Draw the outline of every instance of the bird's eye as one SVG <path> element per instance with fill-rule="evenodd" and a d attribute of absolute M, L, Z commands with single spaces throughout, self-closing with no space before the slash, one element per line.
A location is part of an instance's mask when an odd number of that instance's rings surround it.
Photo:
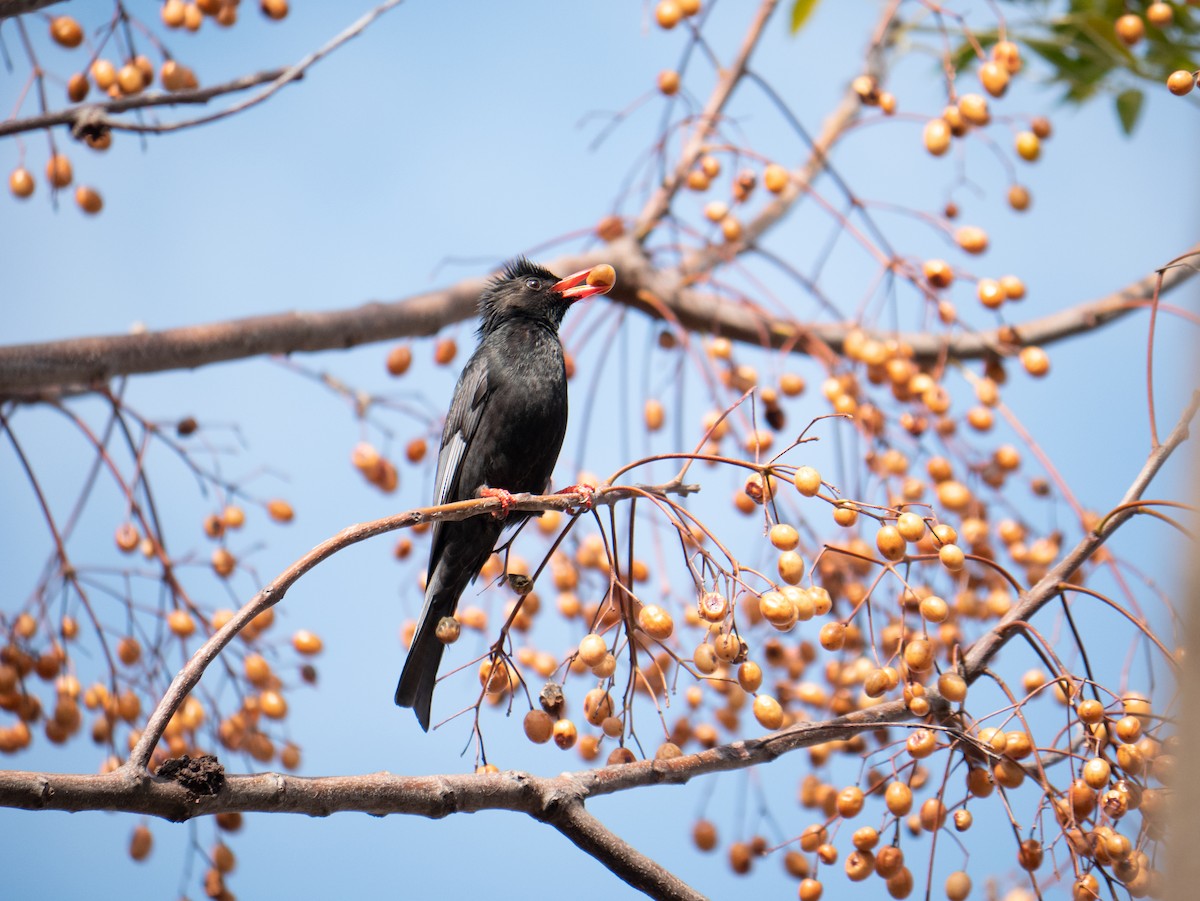
<path fill-rule="evenodd" d="M 526 287 L 531 290 L 540 290 L 541 284 L 539 280 L 535 278 L 528 278 L 525 283 Z"/>

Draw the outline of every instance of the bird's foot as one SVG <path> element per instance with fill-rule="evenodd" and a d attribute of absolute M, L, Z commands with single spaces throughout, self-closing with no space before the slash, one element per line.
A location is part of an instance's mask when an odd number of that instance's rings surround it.
<path fill-rule="evenodd" d="M 594 509 L 594 496 L 596 492 L 596 488 L 590 484 L 583 483 L 572 485 L 560 490 L 555 494 L 577 494 L 582 496 L 583 500 L 581 508 L 589 511 Z M 573 508 L 570 512 L 576 512 Z"/>
<path fill-rule="evenodd" d="M 514 501 L 512 494 L 504 489 L 492 488 L 485 486 L 479 490 L 479 495 L 484 498 L 493 497 L 500 500 L 500 509 L 492 511 L 492 516 L 497 519 L 505 519 Z"/>

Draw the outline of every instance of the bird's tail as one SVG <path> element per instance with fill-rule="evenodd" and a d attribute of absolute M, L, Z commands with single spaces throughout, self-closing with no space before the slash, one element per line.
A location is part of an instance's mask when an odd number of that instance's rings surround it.
<path fill-rule="evenodd" d="M 450 614 L 441 609 L 447 606 L 453 611 L 453 601 L 448 605 L 441 603 L 432 594 L 427 597 L 424 611 L 415 631 L 413 640 L 404 664 L 395 695 L 395 705 L 413 708 L 422 730 L 428 731 L 432 696 L 437 679 L 437 674 L 445 646 L 436 635 L 437 624 L 443 616 Z"/>

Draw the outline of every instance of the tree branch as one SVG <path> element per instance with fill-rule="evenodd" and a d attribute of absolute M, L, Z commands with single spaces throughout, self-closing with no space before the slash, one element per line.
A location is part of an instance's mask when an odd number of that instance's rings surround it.
<path fill-rule="evenodd" d="M 317 565 L 340 551 L 369 538 L 422 523 L 459 520 L 500 511 L 506 503 L 508 511 L 531 512 L 550 510 L 567 511 L 586 503 L 596 506 L 607 506 L 636 495 L 651 494 L 688 494 L 698 490 L 696 486 L 671 483 L 660 486 L 605 486 L 590 494 L 568 493 L 539 496 L 524 494 L 511 494 L 511 500 L 489 497 L 411 510 L 381 519 L 349 526 L 318 545 L 293 563 L 262 589 L 200 647 L 176 675 L 148 721 L 130 755 L 127 764 L 137 769 L 145 768 L 170 719 L 210 665 L 230 641 L 256 616 L 281 601 L 293 584 Z"/>
<path fill-rule="evenodd" d="M 8 18 L 26 14 L 63 1 L 61 0 L 0 0 L 0 21 Z"/>
<path fill-rule="evenodd" d="M 480 515 L 500 507 L 500 499 L 487 498 L 418 510 L 348 528 L 307 554 L 265 588 L 191 658 L 156 709 L 129 761 L 112 773 L 93 775 L 0 772 L 0 806 L 34 810 L 104 810 L 134 812 L 178 821 L 223 812 L 290 812 L 321 816 L 351 810 L 378 815 L 399 813 L 439 818 L 453 813 L 498 810 L 520 811 L 551 825 L 627 882 L 655 897 L 693 899 L 701 896 L 607 830 L 582 808 L 586 798 L 658 784 L 681 784 L 703 774 L 763 764 L 791 751 L 911 719 L 902 698 L 882 703 L 821 723 L 801 722 L 779 732 L 668 760 L 649 760 L 545 778 L 519 773 L 409 777 L 380 773 L 360 776 L 305 778 L 272 773 L 226 777 L 215 783 L 212 794 L 200 793 L 175 779 L 151 776 L 144 767 L 168 719 L 222 648 L 245 623 L 280 599 L 293 582 L 323 559 L 365 537 L 424 521 Z M 1013 624 L 1026 621 L 1059 592 L 1059 587 L 1136 511 L 1133 505 L 1172 453 L 1187 438 L 1190 424 L 1200 406 L 1200 392 L 1196 392 L 1166 441 L 1153 450 L 1116 509 L 1025 595 L 1003 620 L 969 649 L 963 661 L 964 678 L 975 681 L 1002 646 L 1018 633 Z M 581 503 L 582 495 L 516 496 L 515 510 L 564 509 Z M 612 487 L 596 491 L 595 504 L 614 503 L 639 489 Z M 936 714 L 946 703 L 931 689 Z M 687 486 L 662 486 L 658 491 L 688 491 Z"/>
<path fill-rule="evenodd" d="M 751 55 L 761 38 L 766 25 L 779 0 L 763 0 L 760 5 L 733 63 L 721 72 L 715 87 L 698 119 L 695 129 L 681 153 L 674 170 L 652 196 L 639 216 L 634 230 L 639 241 L 644 240 L 668 211 L 673 198 L 685 181 L 689 172 L 704 151 L 707 141 L 731 96 L 744 75 Z"/>
<path fill-rule="evenodd" d="M 0 137 L 12 134 L 63 124 L 71 125 L 76 134 L 88 130 L 120 130 L 141 133 L 168 133 L 213 122 L 241 112 L 267 100 L 285 86 L 301 79 L 308 69 L 361 33 L 383 14 L 400 4 L 404 0 L 384 0 L 318 49 L 308 54 L 291 66 L 240 78 L 215 87 L 163 94 L 151 94 L 116 100 L 106 104 L 88 104 L 53 113 L 0 123 Z M 242 90 L 265 82 L 267 86 L 261 91 L 222 110 L 194 118 L 165 124 L 147 124 L 115 118 L 111 114 L 136 109 L 184 103 L 204 103 L 216 96 Z"/>
<path fill-rule="evenodd" d="M 669 901 L 704 901 L 705 897 L 680 880 L 660 865 L 618 837 L 587 811 L 581 800 L 574 799 L 562 804 L 555 805 L 547 816 L 539 818 L 555 828 L 586 854 L 600 862 L 627 884 L 652 897 Z"/>
<path fill-rule="evenodd" d="M 800 722 L 773 734 L 667 760 L 649 760 L 591 770 L 545 780 L 519 773 L 494 776 L 399 777 L 386 774 L 308 779 L 274 774 L 230 777 L 224 789 L 208 798 L 185 797 L 171 780 L 150 777 L 144 768 L 168 720 L 214 658 L 244 624 L 281 599 L 291 585 L 320 561 L 365 538 L 425 521 L 458 520 L 499 510 L 499 498 L 483 498 L 408 512 L 346 528 L 301 558 L 261 591 L 199 649 L 180 672 L 152 715 L 128 762 L 114 773 L 102 775 L 61 775 L 12 771 L 0 773 L 0 805 L 27 809 L 120 810 L 177 819 L 226 811 L 298 812 L 321 815 L 350 809 L 375 814 L 406 813 L 438 817 L 454 812 L 492 809 L 531 810 L 527 801 L 500 790 L 512 781 L 531 787 L 527 792 L 536 795 L 552 783 L 562 791 L 566 780 L 581 799 L 656 784 L 681 784 L 697 776 L 769 762 L 785 753 L 888 725 L 897 725 L 911 717 L 902 699 L 885 702 L 823 722 Z M 973 682 L 1014 634 L 1013 623 L 1030 619 L 1058 592 L 1059 586 L 1136 512 L 1129 502 L 1138 499 L 1175 449 L 1188 437 L 1190 423 L 1200 408 L 1200 392 L 1196 392 L 1165 442 L 1153 450 L 1115 511 L 1023 596 L 998 625 L 971 646 L 963 660 L 964 678 Z M 586 499 L 580 494 L 537 496 L 515 495 L 509 509 L 521 512 L 572 508 Z M 692 486 L 669 485 L 651 489 L 616 486 L 598 489 L 592 500 L 596 505 L 610 505 L 639 492 L 688 493 Z M 487 791 L 465 793 L 460 781 L 492 778 Z M 932 701 L 942 703 L 934 689 L 929 689 Z"/>
<path fill-rule="evenodd" d="M 39 393 L 87 388 L 120 375 L 177 370 L 260 355 L 343 349 L 370 342 L 436 334 L 440 329 L 473 316 L 486 278 L 469 278 L 447 288 L 391 302 L 371 302 L 349 310 L 280 313 L 134 335 L 102 336 L 0 347 L 0 397 L 36 399 Z M 618 270 L 618 282 L 607 298 L 639 310 L 656 319 L 672 317 L 686 330 L 718 333 L 738 341 L 800 353 L 813 353 L 813 341 L 839 352 L 846 335 L 858 326 L 845 323 L 805 324 L 768 315 L 755 306 L 732 301 L 725 296 L 685 286 L 676 272 L 657 270 L 632 239 L 622 238 L 590 253 L 562 257 L 548 264 L 556 272 L 574 271 L 608 261 Z M 913 348 L 915 360 L 976 359 L 992 353 L 1009 353 L 1026 344 L 1046 345 L 1109 324 L 1153 298 L 1158 273 L 1152 273 L 1110 294 L 1035 320 L 978 333 L 878 333 L 877 338 L 895 338 Z M 1197 266 L 1180 264 L 1164 270 L 1160 297 L 1196 275 Z M 1179 256 L 1200 254 L 1199 244 Z"/>
<path fill-rule="evenodd" d="M 123 129 L 127 122 L 112 117 L 118 114 L 141 109 L 188 104 L 203 104 L 219 96 L 242 91 L 260 84 L 277 81 L 287 72 L 288 68 L 277 68 L 235 78 L 222 84 L 172 92 L 148 92 L 100 103 L 88 103 L 24 118 L 0 122 L 0 138 L 20 133 L 50 128 L 62 125 L 70 126 L 74 134 L 97 129 Z"/>

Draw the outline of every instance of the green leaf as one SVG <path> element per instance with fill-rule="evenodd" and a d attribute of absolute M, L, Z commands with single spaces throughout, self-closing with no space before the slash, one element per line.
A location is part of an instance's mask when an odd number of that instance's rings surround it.
<path fill-rule="evenodd" d="M 1142 91 L 1137 89 L 1127 89 L 1119 94 L 1116 98 L 1116 110 L 1123 130 L 1126 135 L 1132 134 L 1143 107 L 1144 95 Z"/>
<path fill-rule="evenodd" d="M 791 24 L 791 30 L 792 34 L 796 34 L 805 24 L 818 4 L 819 0 L 795 0 L 792 7 Z"/>

